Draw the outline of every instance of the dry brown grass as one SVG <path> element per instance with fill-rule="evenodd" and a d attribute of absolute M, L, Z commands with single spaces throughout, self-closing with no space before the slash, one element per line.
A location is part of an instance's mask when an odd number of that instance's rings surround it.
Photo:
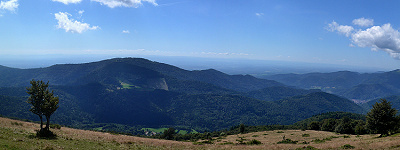
<path fill-rule="evenodd" d="M 344 138 L 345 135 L 321 131 L 313 131 L 309 130 L 305 131 L 295 130 L 282 130 L 268 131 L 235 135 L 230 135 L 223 138 L 215 139 L 213 144 L 195 145 L 191 142 L 183 142 L 164 140 L 143 138 L 139 137 L 122 135 L 115 135 L 106 133 L 91 131 L 80 130 L 63 127 L 59 130 L 55 129 L 51 130 L 57 134 L 59 138 L 75 141 L 83 140 L 100 143 L 115 143 L 119 144 L 118 149 L 143 149 L 143 147 L 136 147 L 128 146 L 134 144 L 146 147 L 146 149 L 228 149 L 294 149 L 306 146 L 311 146 L 320 149 L 338 149 L 345 144 L 349 144 L 353 146 L 357 149 L 400 149 L 400 136 L 396 136 L 381 138 L 377 138 L 379 135 L 363 135 L 359 136 L 353 135 L 349 135 L 349 138 Z M 22 130 L 26 132 L 33 133 L 39 128 L 39 125 L 35 123 L 24 122 L 5 118 L 0 118 L 0 128 L 8 128 L 16 130 Z M 241 137 L 249 141 L 250 140 L 255 139 L 263 143 L 260 145 L 239 145 L 237 140 Z M 298 144 L 276 144 L 280 141 L 284 138 L 291 139 L 295 141 L 299 141 Z M 318 139 L 322 140 L 331 137 L 336 137 L 322 143 L 316 143 L 311 141 Z M 303 137 L 302 134 L 309 134 L 309 137 Z M 232 142 L 233 144 L 220 145 L 222 144 Z M 304 142 L 309 144 L 301 144 Z"/>

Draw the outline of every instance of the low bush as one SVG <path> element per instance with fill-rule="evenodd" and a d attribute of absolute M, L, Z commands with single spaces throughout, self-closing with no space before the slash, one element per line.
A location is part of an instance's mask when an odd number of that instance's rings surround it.
<path fill-rule="evenodd" d="M 276 143 L 279 144 L 297 144 L 298 141 L 294 141 L 290 139 L 285 139 Z"/>
<path fill-rule="evenodd" d="M 305 146 L 301 148 L 296 148 L 296 150 L 320 150 L 314 147 L 310 146 L 305 147 Z"/>
<path fill-rule="evenodd" d="M 247 142 L 246 144 L 249 145 L 256 145 L 263 144 L 261 142 L 255 139 L 252 140 Z"/>
<path fill-rule="evenodd" d="M 50 124 L 50 128 L 55 129 L 61 129 L 61 125 L 57 124 Z"/>
<path fill-rule="evenodd" d="M 344 145 L 340 148 L 345 149 L 354 149 L 355 147 L 349 144 L 345 144 L 347 145 Z"/>

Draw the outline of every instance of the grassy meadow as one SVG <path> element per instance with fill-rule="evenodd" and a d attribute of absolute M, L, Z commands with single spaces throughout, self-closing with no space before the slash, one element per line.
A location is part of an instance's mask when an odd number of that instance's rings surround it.
<path fill-rule="evenodd" d="M 39 129 L 39 124 L 14 120 L 6 118 L 0 118 L 0 149 L 65 149 L 150 149 L 227 149 L 296 149 L 306 147 L 311 147 L 321 149 L 342 149 L 346 148 L 363 149 L 400 149 L 400 134 L 382 138 L 378 138 L 379 135 L 350 135 L 338 134 L 330 132 L 306 130 L 308 131 L 294 130 L 281 130 L 258 132 L 234 135 L 230 135 L 223 137 L 215 138 L 211 140 L 213 144 L 203 144 L 205 140 L 194 142 L 183 142 L 145 138 L 122 135 L 116 135 L 108 133 L 81 130 L 64 127 L 60 129 L 52 129 L 58 136 L 54 139 L 41 139 L 35 137 L 36 130 Z M 258 145 L 247 145 L 239 144 L 240 142 L 245 143 L 252 140 L 256 140 L 262 143 Z M 281 141 L 295 141 L 296 144 L 276 144 Z"/>

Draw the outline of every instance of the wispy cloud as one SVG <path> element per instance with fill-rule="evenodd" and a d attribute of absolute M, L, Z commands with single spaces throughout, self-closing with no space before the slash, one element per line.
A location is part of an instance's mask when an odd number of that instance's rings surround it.
<path fill-rule="evenodd" d="M 51 0 L 54 2 L 59 2 L 63 3 L 67 5 L 71 3 L 75 4 L 78 3 L 79 3 L 83 0 Z"/>
<path fill-rule="evenodd" d="M 213 55 L 218 56 L 216 55 L 225 56 L 233 55 L 240 56 L 247 56 L 250 54 L 242 53 L 236 53 L 222 52 L 224 53 L 218 52 L 201 52 L 201 54 L 206 55 Z"/>
<path fill-rule="evenodd" d="M 15 12 L 19 5 L 18 0 L 10 0 L 8 1 L 1 1 L 0 4 L 0 10 L 7 10 L 11 12 Z"/>
<path fill-rule="evenodd" d="M 264 13 L 255 13 L 256 16 L 260 17 L 264 16 Z"/>
<path fill-rule="evenodd" d="M 339 25 L 337 22 L 333 21 L 332 23 L 328 24 L 327 30 L 332 31 L 330 32 L 335 32 L 335 31 L 341 34 L 343 34 L 347 36 L 348 37 L 354 29 L 352 26 L 343 25 Z"/>
<path fill-rule="evenodd" d="M 90 0 L 93 1 L 98 2 L 103 5 L 105 5 L 111 8 L 120 7 L 132 7 L 136 8 L 144 4 L 141 2 L 145 2 L 153 4 L 154 6 L 158 6 L 158 5 L 155 0 Z"/>
<path fill-rule="evenodd" d="M 372 19 L 358 18 L 360 19 L 355 19 L 351 22 L 355 25 L 357 25 L 363 27 L 368 27 L 373 25 L 374 24 L 374 20 Z"/>
<path fill-rule="evenodd" d="M 348 45 L 352 47 L 356 45 L 359 47 L 368 47 L 375 51 L 381 50 L 389 54 L 393 58 L 400 59 L 400 32 L 392 27 L 393 26 L 389 23 L 379 26 L 373 26 L 364 30 L 360 29 L 354 30 L 354 28 L 348 25 L 348 27 L 353 29 L 350 31 L 346 30 L 346 32 L 341 32 L 337 30 L 329 30 L 333 32 L 337 31 L 340 33 L 346 33 L 346 36 L 350 36 L 352 44 Z M 370 26 L 374 23 L 372 19 L 367 19 L 362 18 L 353 20 L 353 24 L 363 27 Z M 332 26 L 343 26 L 336 23 L 337 22 L 333 22 L 328 25 L 328 30 Z"/>
<path fill-rule="evenodd" d="M 122 33 L 129 34 L 131 32 L 128 30 L 123 30 Z"/>
<path fill-rule="evenodd" d="M 87 30 L 95 30 L 101 28 L 97 26 L 90 26 L 90 24 L 80 22 L 73 19 L 70 19 L 69 16 L 73 16 L 72 15 L 66 12 L 60 12 L 55 14 L 55 19 L 58 20 L 58 25 L 56 26 L 60 29 L 64 29 L 67 32 L 77 33 L 81 33 Z"/>

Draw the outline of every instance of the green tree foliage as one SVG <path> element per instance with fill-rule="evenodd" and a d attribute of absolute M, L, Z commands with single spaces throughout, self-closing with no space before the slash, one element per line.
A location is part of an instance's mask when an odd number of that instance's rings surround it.
<path fill-rule="evenodd" d="M 28 103 L 32 105 L 30 109 L 29 110 L 33 113 L 39 116 L 41 123 L 40 128 L 43 129 L 43 113 L 41 108 L 42 108 L 44 101 L 44 93 L 45 95 L 44 89 L 46 89 L 48 88 L 48 84 L 47 84 L 42 81 L 37 81 L 33 80 L 29 82 L 32 86 L 27 88 L 27 93 L 31 95 L 30 96 L 27 101 Z"/>
<path fill-rule="evenodd" d="M 32 80 L 31 82 L 30 80 L 31 87 L 27 87 L 27 93 L 31 95 L 30 96 L 27 101 L 28 103 L 32 105 L 30 111 L 35 114 L 38 115 L 41 121 L 40 131 L 42 131 L 43 130 L 43 116 L 47 117 L 46 118 L 47 123 L 45 128 L 44 129 L 49 132 L 50 124 L 50 116 L 56 111 L 59 106 L 58 103 L 59 103 L 59 99 L 58 97 L 54 97 L 53 91 L 49 92 L 48 88 L 49 84 L 42 81 L 38 81 Z"/>
<path fill-rule="evenodd" d="M 311 130 L 320 130 L 320 122 L 314 121 L 312 122 L 308 125 L 308 129 Z"/>
<path fill-rule="evenodd" d="M 240 124 L 239 130 L 241 130 L 239 132 L 243 134 L 244 132 L 245 134 L 245 125 L 244 124 Z"/>
<path fill-rule="evenodd" d="M 355 134 L 360 135 L 362 135 L 368 133 L 368 131 L 366 127 L 365 126 L 365 122 L 361 121 L 356 125 L 355 130 Z"/>
<path fill-rule="evenodd" d="M 391 132 L 395 131 L 398 127 L 399 118 L 396 116 L 397 112 L 397 110 L 393 108 L 392 107 L 391 103 L 389 102 L 385 99 L 381 99 L 379 104 L 378 102 L 374 104 L 372 109 L 368 113 L 366 117 L 366 122 L 367 128 L 371 130 L 372 133 L 376 133 L 381 134 L 381 136 L 390 134 Z"/>
<path fill-rule="evenodd" d="M 335 132 L 343 134 L 354 134 L 354 127 L 352 126 L 354 121 L 351 119 L 347 117 L 345 117 L 341 119 L 340 120 L 338 124 L 335 129 Z"/>
<path fill-rule="evenodd" d="M 334 132 L 336 125 L 336 119 L 330 118 L 329 119 L 325 119 L 322 121 L 321 130 L 323 131 L 327 131 Z"/>
<path fill-rule="evenodd" d="M 166 131 L 165 129 L 161 137 L 162 138 L 169 140 L 175 139 L 174 138 L 175 133 L 176 135 L 175 129 L 171 127 L 172 128 L 168 128 Z"/>

